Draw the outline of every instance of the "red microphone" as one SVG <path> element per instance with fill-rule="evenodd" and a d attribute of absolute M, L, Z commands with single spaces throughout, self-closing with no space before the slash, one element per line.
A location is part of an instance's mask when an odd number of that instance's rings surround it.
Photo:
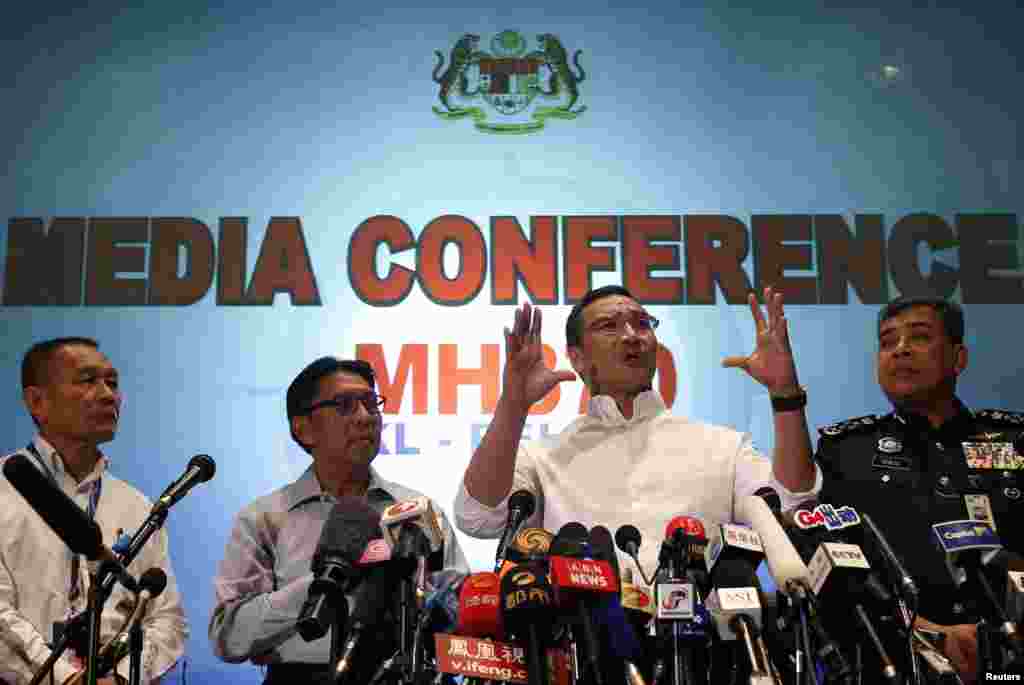
<path fill-rule="evenodd" d="M 689 536 L 706 539 L 706 532 L 703 522 L 698 517 L 687 515 L 680 515 L 671 519 L 666 526 L 665 533 L 665 538 L 672 538 L 676 529 L 682 529 L 685 534 Z"/>
<path fill-rule="evenodd" d="M 668 566 L 674 574 L 682 573 L 682 569 L 691 568 L 706 570 L 704 558 L 707 542 L 707 537 L 705 527 L 701 519 L 693 515 L 680 515 L 672 518 L 665 527 L 665 538 L 659 554 L 659 563 Z"/>
<path fill-rule="evenodd" d="M 500 608 L 500 584 L 498 574 L 491 572 L 478 572 L 470 575 L 464 580 L 460 591 L 459 600 L 458 622 L 456 632 L 459 636 L 487 638 L 498 640 L 504 639 L 504 632 Z"/>

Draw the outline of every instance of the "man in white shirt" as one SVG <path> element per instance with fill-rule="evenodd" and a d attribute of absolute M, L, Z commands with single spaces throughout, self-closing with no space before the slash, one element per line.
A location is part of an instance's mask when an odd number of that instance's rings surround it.
<path fill-rule="evenodd" d="M 639 560 L 646 569 L 654 569 L 666 522 L 676 514 L 693 513 L 709 523 L 733 520 L 735 499 L 767 485 L 779 492 L 784 509 L 820 490 L 820 474 L 814 464 L 804 410 L 806 395 L 799 385 L 790 347 L 781 294 L 765 289 L 766 318 L 752 293 L 748 299 L 757 329 L 757 347 L 750 356 L 725 358 L 724 366 L 742 368 L 770 391 L 774 413 L 775 445 L 771 463 L 753 448 L 748 436 L 728 428 L 698 423 L 670 415 L 660 395 L 651 388 L 656 366 L 657 341 L 654 331 L 658 324 L 624 287 L 610 286 L 590 291 L 575 306 L 565 326 L 569 359 L 593 395 L 586 413 L 558 434 L 533 443 L 520 440 L 529 408 L 560 382 L 576 379 L 574 373 L 547 369 L 541 354 L 541 311 L 526 304 L 516 311 L 513 330 L 505 329 L 506 358 L 502 392 L 492 422 L 472 457 L 455 502 L 456 526 L 469 535 L 481 538 L 498 538 L 506 522 L 508 494 L 521 488 L 531 491 L 538 500 L 531 522 L 556 533 L 566 522 L 577 521 L 589 527 L 600 524 L 612 529 L 630 522 L 644 535 Z"/>
<path fill-rule="evenodd" d="M 117 428 L 121 402 L 118 372 L 89 338 L 60 338 L 35 344 L 26 354 L 22 366 L 23 399 L 39 431 L 27 448 L 18 451 L 96 520 L 109 547 L 120 533 L 133 532 L 145 520 L 152 506 L 141 493 L 109 472 L 109 461 L 97 447 L 113 439 Z M 89 579 L 86 561 L 73 553 L 4 477 L 0 479 L 0 682 L 25 685 L 51 654 L 54 625 L 82 612 L 86 606 Z M 145 544 L 127 570 L 136 578 L 149 568 L 160 567 L 167 575 L 167 587 L 149 603 L 143 621 L 142 682 L 155 682 L 182 657 L 188 630 L 167 551 L 167 534 L 162 528 Z M 118 584 L 105 604 L 101 619 L 101 645 L 114 635 L 132 611 L 135 596 Z M 82 673 L 82 664 L 69 650 L 53 664 L 53 683 L 68 683 Z M 104 685 L 114 685 L 127 680 L 129 660 L 124 658 L 113 674 L 98 681 Z"/>

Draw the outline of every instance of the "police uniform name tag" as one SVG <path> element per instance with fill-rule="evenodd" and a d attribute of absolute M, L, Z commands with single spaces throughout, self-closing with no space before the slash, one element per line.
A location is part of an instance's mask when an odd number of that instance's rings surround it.
<path fill-rule="evenodd" d="M 988 495 L 982 494 L 964 494 L 964 500 L 968 518 L 988 522 L 994 532 L 997 532 L 995 519 Z"/>
<path fill-rule="evenodd" d="M 1024 456 L 1017 453 L 1011 442 L 972 442 L 962 442 L 965 460 L 969 469 L 992 470 L 1019 470 L 1024 469 Z"/>

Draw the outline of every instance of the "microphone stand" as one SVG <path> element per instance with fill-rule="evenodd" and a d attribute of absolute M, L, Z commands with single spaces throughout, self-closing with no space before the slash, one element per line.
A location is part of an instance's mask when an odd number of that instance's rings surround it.
<path fill-rule="evenodd" d="M 98 672 L 99 637 L 101 624 L 101 612 L 105 597 L 101 598 L 100 578 L 104 576 L 105 564 L 101 564 L 96 573 L 90 573 L 90 587 L 88 593 L 88 614 L 89 618 L 88 653 L 86 668 L 86 685 L 96 685 Z"/>
<path fill-rule="evenodd" d="M 95 663 L 98 652 L 99 625 L 102 608 L 117 582 L 117 573 L 105 573 L 102 563 L 97 574 L 90 574 L 89 600 L 87 610 L 69 622 L 60 639 L 55 643 L 50 655 L 33 677 L 28 685 L 39 685 L 66 650 L 73 637 L 82 627 L 81 623 L 88 622 L 89 638 L 89 659 L 86 685 L 95 685 L 96 680 Z M 169 509 L 158 504 L 153 508 L 145 521 L 135 533 L 125 548 L 116 552 L 122 565 L 126 567 L 131 563 L 151 536 L 165 524 Z"/>
<path fill-rule="evenodd" d="M 332 600 L 337 608 L 334 613 L 334 621 L 330 629 L 330 645 L 329 660 L 330 672 L 336 672 L 339 659 L 340 661 L 343 639 L 343 634 L 346 630 L 348 615 L 348 606 L 346 597 L 341 596 L 341 602 L 337 602 L 337 597 Z"/>
<path fill-rule="evenodd" d="M 136 621 L 130 630 L 129 639 L 130 658 L 129 679 L 129 685 L 140 685 L 141 681 L 143 637 L 142 627 L 140 621 Z"/>

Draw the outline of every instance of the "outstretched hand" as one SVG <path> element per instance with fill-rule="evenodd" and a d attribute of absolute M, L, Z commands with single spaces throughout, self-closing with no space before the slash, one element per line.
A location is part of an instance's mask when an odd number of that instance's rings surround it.
<path fill-rule="evenodd" d="M 722 366 L 728 368 L 741 368 L 773 394 L 788 394 L 799 389 L 796 370 L 789 339 L 787 321 L 784 314 L 782 294 L 773 291 L 770 286 L 764 289 L 765 306 L 768 314 L 766 319 L 754 294 L 750 292 L 748 299 L 757 333 L 755 350 L 748 356 L 731 356 L 723 359 Z"/>
<path fill-rule="evenodd" d="M 515 310 L 515 319 L 512 329 L 504 328 L 506 357 L 503 379 L 503 394 L 522 404 L 527 408 L 542 399 L 560 382 L 575 380 L 577 375 L 569 371 L 556 371 L 548 368 L 544 362 L 541 340 L 542 317 L 540 309 L 534 308 L 527 302 Z"/>

